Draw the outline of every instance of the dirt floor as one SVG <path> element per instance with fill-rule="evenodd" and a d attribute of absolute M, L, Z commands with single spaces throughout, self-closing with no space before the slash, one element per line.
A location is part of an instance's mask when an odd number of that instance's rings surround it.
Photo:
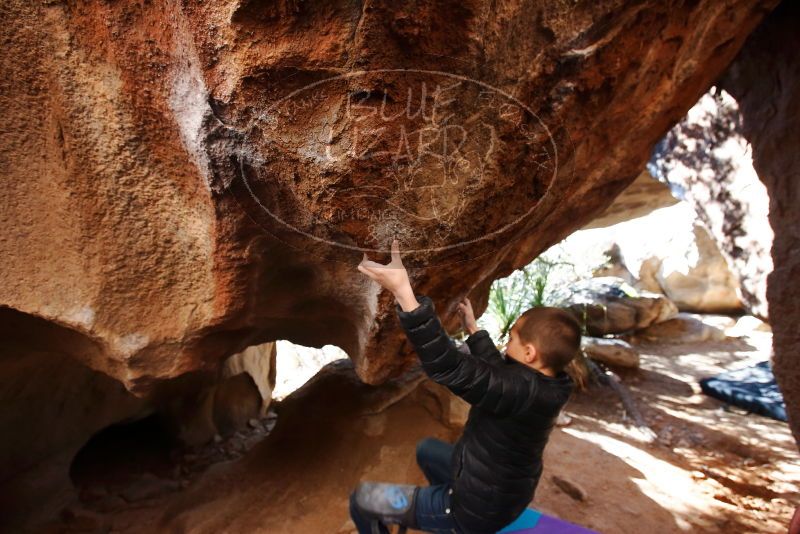
<path fill-rule="evenodd" d="M 794 508 L 800 505 L 800 459 L 786 424 L 732 409 L 699 393 L 698 378 L 768 358 L 770 335 L 763 333 L 746 338 L 680 345 L 640 345 L 642 369 L 620 375 L 658 439 L 647 445 L 628 422 L 619 399 L 608 389 L 597 385 L 574 397 L 565 409 L 567 423 L 554 431 L 545 455 L 545 470 L 533 505 L 542 511 L 605 533 L 676 532 L 785 532 Z M 99 531 L 112 532 L 353 533 L 347 510 L 347 495 L 360 478 L 422 484 L 423 478 L 413 460 L 416 441 L 430 435 L 451 441 L 458 437 L 459 427 L 448 424 L 446 399 L 412 383 L 399 383 L 383 389 L 357 384 L 345 369 L 335 373 L 322 376 L 278 405 L 278 414 L 255 422 L 244 432 L 194 451 L 172 451 L 173 475 L 144 475 L 126 487 L 115 487 L 110 480 L 81 480 L 82 502 L 65 509 L 61 519 L 40 529 L 53 532 Z"/>
<path fill-rule="evenodd" d="M 795 508 L 800 504 L 800 460 L 787 424 L 734 409 L 700 393 L 698 379 L 766 359 L 770 340 L 763 339 L 732 340 L 681 345 L 640 345 L 642 369 L 623 377 L 645 418 L 658 437 L 653 445 L 643 445 L 624 417 L 620 401 L 598 387 L 574 398 L 566 409 L 573 421 L 561 430 L 547 451 L 546 468 L 550 475 L 560 475 L 582 486 L 588 498 L 585 503 L 577 503 L 555 488 L 549 476 L 540 487 L 536 504 L 540 509 L 604 532 L 636 532 L 652 530 L 658 532 L 785 532 Z"/>

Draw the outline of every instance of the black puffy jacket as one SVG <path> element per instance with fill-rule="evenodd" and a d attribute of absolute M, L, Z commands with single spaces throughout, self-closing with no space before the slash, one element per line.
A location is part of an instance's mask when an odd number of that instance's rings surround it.
<path fill-rule="evenodd" d="M 458 351 L 438 320 L 430 297 L 417 296 L 421 306 L 407 313 L 397 306 L 398 317 L 430 378 L 446 387 L 472 405 L 462 436 L 455 445 L 452 468 L 454 481 L 451 502 L 453 517 L 462 531 L 469 534 L 495 533 L 514 520 L 531 502 L 542 471 L 542 454 L 558 414 L 570 395 L 574 385 L 570 377 L 562 372 L 556 377 L 549 377 L 523 364 L 502 356 L 485 330 L 477 332 L 467 339 L 471 355 Z"/>

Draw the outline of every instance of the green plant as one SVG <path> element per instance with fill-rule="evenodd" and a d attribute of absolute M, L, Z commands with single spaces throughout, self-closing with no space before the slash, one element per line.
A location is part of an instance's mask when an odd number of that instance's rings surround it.
<path fill-rule="evenodd" d="M 548 284 L 555 269 L 565 266 L 572 266 L 572 264 L 564 261 L 551 260 L 543 256 L 540 256 L 530 264 L 524 268 L 528 280 L 533 284 L 532 297 L 528 307 L 542 307 L 551 304 L 551 298 L 552 288 Z"/>
<path fill-rule="evenodd" d="M 517 318 L 522 312 L 523 301 L 520 297 L 524 280 L 524 276 L 519 276 L 520 271 L 515 271 L 515 273 L 505 279 L 495 281 L 490 290 L 488 310 L 495 320 L 501 342 L 505 342 L 507 335 Z"/>
<path fill-rule="evenodd" d="M 540 256 L 528 265 L 514 272 L 510 276 L 495 281 L 490 290 L 488 311 L 495 323 L 496 331 L 501 342 L 505 342 L 509 332 L 514 323 L 521 314 L 529 308 L 551 305 L 553 295 L 552 276 L 555 271 L 565 266 L 573 266 L 568 262 L 555 260 Z"/>

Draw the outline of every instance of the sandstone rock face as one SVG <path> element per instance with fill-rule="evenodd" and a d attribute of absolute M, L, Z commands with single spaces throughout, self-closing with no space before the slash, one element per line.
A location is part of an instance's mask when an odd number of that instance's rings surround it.
<path fill-rule="evenodd" d="M 277 367 L 276 363 L 277 353 L 276 343 L 272 342 L 250 347 L 226 360 L 222 369 L 222 378 L 227 379 L 242 374 L 248 374 L 256 386 L 260 397 L 258 412 L 262 415 L 266 414 L 272 399 L 272 393 L 276 385 L 276 375 Z"/>
<path fill-rule="evenodd" d="M 741 312 L 743 308 L 739 293 L 739 283 L 729 269 L 726 261 L 705 228 L 700 225 L 695 225 L 694 230 L 695 239 L 685 256 L 679 257 L 651 258 L 643 262 L 640 269 L 639 278 L 644 289 L 664 293 L 680 310 L 702 313 L 732 313 Z"/>
<path fill-rule="evenodd" d="M 729 268 L 726 261 L 703 225 L 690 222 L 685 235 L 677 233 L 675 238 L 662 243 L 662 248 L 648 244 L 646 248 L 637 249 L 628 242 L 624 251 L 616 242 L 605 252 L 606 262 L 600 267 L 593 270 L 592 275 L 598 277 L 611 276 L 619 278 L 638 290 L 665 295 L 682 311 L 705 313 L 741 313 L 743 308 L 738 281 Z M 629 267 L 628 262 L 635 268 L 638 264 L 638 275 L 634 275 Z"/>
<path fill-rule="evenodd" d="M 789 420 L 796 440 L 800 443 L 800 366 L 797 361 L 800 350 L 800 330 L 797 326 L 799 319 L 800 286 L 798 282 L 800 270 L 800 157 L 797 148 L 800 144 L 800 129 L 796 120 L 800 113 L 800 65 L 791 51 L 800 46 L 800 36 L 796 31 L 800 18 L 800 5 L 785 1 L 749 41 L 721 81 L 721 86 L 737 100 L 742 117 L 742 132 L 752 146 L 754 166 L 769 193 L 769 221 L 775 235 L 772 248 L 773 271 L 769 274 L 767 292 L 770 321 L 773 331 L 774 355 L 773 368 L 786 403 Z"/>
<path fill-rule="evenodd" d="M 529 262 L 547 247 L 594 218 L 640 173 L 652 146 L 716 78 L 774 3 L 743 0 L 613 5 L 557 3 L 430 2 L 419 5 L 290 2 L 268 7 L 257 1 L 117 3 L 39 3 L 11 0 L 3 6 L 0 90 L 5 104 L 0 146 L 4 188 L 0 189 L 0 304 L 26 318 L 19 327 L 29 340 L 41 321 L 79 341 L 58 346 L 58 354 L 121 385 L 139 400 L 104 405 L 105 419 L 120 420 L 150 403 L 170 402 L 217 379 L 223 360 L 249 346 L 283 338 L 309 346 L 339 345 L 352 357 L 363 380 L 378 383 L 402 371 L 413 359 L 396 323 L 391 298 L 353 270 L 364 251 L 384 251 L 391 236 L 400 236 L 411 266 L 429 266 L 412 272 L 418 291 L 435 297 L 446 320 L 455 322 L 454 303 L 466 294 L 484 303 L 491 281 Z M 2 381 L 22 384 L 35 359 L 24 346 Z M 52 446 L 65 446 L 101 423 L 97 420 L 52 433 Z M 45 450 L 14 450 L 29 463 L 46 456 Z M 83 417 L 77 406 L 57 414 L 65 423 Z M 51 432 L 53 415 L 41 414 L 38 432 Z M 20 391 L 6 390 L 0 403 L 20 402 Z M 43 386 L 28 405 L 50 401 Z"/>
<path fill-rule="evenodd" d="M 720 251 L 736 275 L 738 282 L 729 282 L 718 259 L 707 259 L 720 267 L 696 268 L 698 276 L 708 281 L 674 278 L 672 293 L 687 292 L 674 286 L 689 284 L 695 286 L 696 297 L 687 301 L 677 294 L 677 300 L 685 304 L 684 308 L 703 311 L 700 293 L 717 293 L 706 297 L 720 302 L 709 302 L 711 313 L 736 308 L 735 295 L 723 294 L 725 285 L 739 285 L 745 305 L 751 313 L 766 318 L 768 314 L 766 296 L 767 276 L 772 269 L 771 247 L 773 234 L 768 222 L 769 197 L 753 166 L 749 146 L 741 131 L 741 117 L 736 102 L 729 94 L 715 88 L 700 99 L 684 120 L 673 128 L 656 148 L 651 166 L 693 206 L 703 224 L 711 233 Z M 698 252 L 707 251 L 707 256 L 715 255 L 707 238 L 697 235 Z M 701 290 L 700 285 L 719 286 L 716 292 L 711 286 Z"/>
<path fill-rule="evenodd" d="M 259 415 L 261 403 L 260 393 L 256 384 L 250 375 L 246 373 L 241 373 L 224 381 L 215 388 L 212 414 L 214 425 L 222 436 L 229 436 L 238 429 L 244 428 L 248 421 Z"/>
<path fill-rule="evenodd" d="M 276 356 L 276 344 L 271 342 L 251 347 L 226 359 L 216 377 L 210 377 L 192 386 L 185 385 L 179 390 L 170 394 L 167 402 L 156 405 L 176 437 L 183 443 L 190 446 L 198 446 L 208 442 L 217 434 L 228 435 L 244 427 L 248 420 L 266 414 L 272 400 L 272 392 L 275 388 Z"/>
<path fill-rule="evenodd" d="M 215 532 L 229 530 L 245 532 L 348 532 L 352 529 L 339 529 L 340 522 L 333 523 L 327 509 L 331 502 L 341 504 L 341 511 L 346 510 L 347 497 L 360 480 L 387 481 L 413 477 L 412 483 L 423 484 L 425 480 L 417 469 L 413 452 L 415 442 L 429 435 L 453 443 L 462 431 L 448 405 L 453 395 L 443 387 L 425 380 L 421 373 L 411 373 L 377 387 L 367 385 L 358 380 L 351 361 L 341 360 L 324 367 L 310 382 L 287 397 L 278 407 L 278 420 L 274 430 L 239 461 L 222 464 L 179 499 L 159 524 L 164 531 L 178 530 Z M 205 505 L 220 500 L 226 513 L 213 512 L 209 514 Z M 277 512 L 253 515 L 245 510 L 261 510 L 275 503 Z M 249 487 L 255 483 L 255 491 L 245 493 L 231 488 Z M 198 494 L 207 497 L 201 502 L 195 499 Z M 342 513 L 342 523 L 348 517 Z"/>
<path fill-rule="evenodd" d="M 2 431 L 0 442 L 0 524 L 1 531 L 19 531 L 11 526 L 15 518 L 28 516 L 45 517 L 58 511 L 70 494 L 69 470 L 72 459 L 92 434 L 120 420 L 140 417 L 153 410 L 146 400 L 135 397 L 119 382 L 79 363 L 66 352 L 70 349 L 88 354 L 98 349 L 81 334 L 48 321 L 0 306 L 0 397 L 2 404 L 0 411 L 0 427 Z"/>
<path fill-rule="evenodd" d="M 597 336 L 625 333 L 646 328 L 653 324 L 665 321 L 673 317 L 678 313 L 678 309 L 668 298 L 659 294 L 636 291 L 622 279 L 611 277 L 598 277 L 575 283 L 569 290 L 569 294 L 562 297 L 560 306 L 571 312 L 585 328 L 588 335 Z"/>
<path fill-rule="evenodd" d="M 767 9 L 763 3 L 743 0 L 724 7 L 709 1 L 684 7 L 653 4 L 620 9 L 590 5 L 510 4 L 499 10 L 487 3 L 435 4 L 411 12 L 400 3 L 391 7 L 299 4 L 269 12 L 253 1 L 210 4 L 113 5 L 101 10 L 57 4 L 9 3 L 5 40 L 12 44 L 3 61 L 4 94 L 11 103 L 2 146 L 8 187 L 3 189 L 3 303 L 20 310 L 74 327 L 102 344 L 100 354 L 82 361 L 145 392 L 155 380 L 180 375 L 261 340 L 285 336 L 311 345 L 332 341 L 349 351 L 364 378 L 376 382 L 395 372 L 384 344 L 400 347 L 386 297 L 351 272 L 363 249 L 385 250 L 387 236 L 399 234 L 407 251 L 421 249 L 408 262 L 440 265 L 494 251 L 488 259 L 460 268 L 457 280 L 429 270 L 416 276 L 419 288 L 437 297 L 465 292 L 521 264 L 601 211 L 639 172 L 651 145 L 724 67 Z M 398 178 L 391 171 L 423 184 L 445 177 L 467 187 L 465 195 L 448 188 L 433 193 L 398 187 L 379 194 L 353 193 L 365 185 L 384 186 Z M 390 197 L 408 216 L 379 222 L 357 219 L 382 200 Z M 432 147 L 447 131 L 461 144 L 446 173 Z M 427 113 L 383 121 L 423 98 Z M 385 152 L 394 145 L 424 156 L 410 163 Z M 457 228 L 445 228 L 452 214 L 439 208 L 443 201 L 459 207 Z M 465 242 L 516 223 L 489 242 Z M 270 219 L 249 204 L 282 210 Z M 426 77 L 423 71 L 435 69 L 458 77 Z M 320 90 L 284 98 L 319 81 Z M 300 250 L 287 248 L 275 235 L 304 246 Z M 419 151 L 419 129 L 432 133 Z M 327 79 L 361 69 L 372 74 Z M 398 66 L 418 74 L 384 72 Z M 496 196 L 510 187 L 515 195 Z M 324 263 L 325 257 L 350 263 Z"/>
<path fill-rule="evenodd" d="M 655 179 L 648 171 L 643 171 L 614 201 L 605 211 L 582 229 L 602 228 L 646 215 L 654 210 L 676 204 L 679 200 L 672 194 L 668 185 Z"/>
<path fill-rule="evenodd" d="M 600 267 L 592 271 L 592 275 L 596 277 L 605 277 L 609 276 L 619 278 L 629 285 L 637 285 L 639 282 L 636 277 L 632 274 L 625 263 L 620 246 L 614 242 L 609 249 L 605 251 L 606 263 Z M 657 283 L 655 288 L 643 287 L 643 289 L 653 292 L 660 292 Z"/>
<path fill-rule="evenodd" d="M 462 429 L 466 422 L 468 417 L 470 406 L 467 402 L 459 397 L 452 394 L 446 389 L 432 381 L 425 380 L 413 394 L 417 401 L 435 418 L 450 428 L 458 430 Z"/>

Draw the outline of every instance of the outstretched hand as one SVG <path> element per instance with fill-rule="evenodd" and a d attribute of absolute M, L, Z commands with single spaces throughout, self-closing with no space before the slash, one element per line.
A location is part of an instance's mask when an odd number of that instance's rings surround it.
<path fill-rule="evenodd" d="M 461 320 L 463 329 L 470 335 L 479 330 L 471 303 L 468 297 L 464 297 L 458 304 L 458 310 Z"/>
<path fill-rule="evenodd" d="M 419 303 L 413 293 L 407 271 L 403 264 L 401 259 L 398 239 L 393 239 L 391 247 L 391 262 L 385 265 L 369 260 L 365 252 L 361 263 L 357 266 L 358 270 L 394 294 L 403 311 L 410 311 L 418 307 Z"/>
<path fill-rule="evenodd" d="M 390 263 L 384 265 L 368 259 L 365 252 L 361 262 L 358 266 L 358 270 L 394 294 L 401 290 L 406 286 L 410 287 L 410 283 L 407 272 L 403 264 L 400 256 L 398 239 L 394 239 L 391 246 L 391 259 Z"/>

